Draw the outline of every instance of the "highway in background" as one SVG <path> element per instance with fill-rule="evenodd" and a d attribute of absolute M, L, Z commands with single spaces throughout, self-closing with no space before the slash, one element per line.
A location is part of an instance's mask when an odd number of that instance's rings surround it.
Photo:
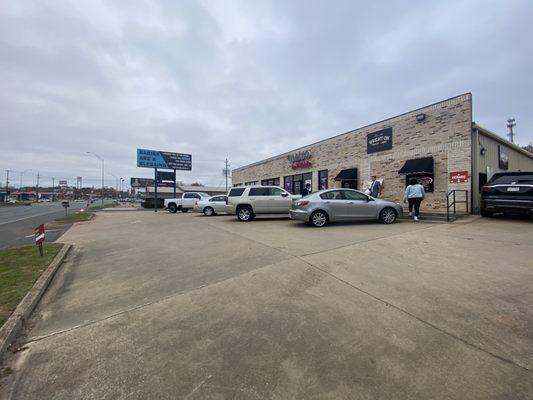
<path fill-rule="evenodd" d="M 65 211 L 60 202 L 36 203 L 29 206 L 4 206 L 0 207 L 0 248 L 14 247 L 26 245 L 34 243 L 33 233 L 34 228 L 41 224 L 45 224 L 45 226 L 55 219 L 65 215 Z M 46 232 L 46 241 L 51 242 L 57 239 L 71 224 L 65 224 L 65 226 L 55 226 Z M 68 210 L 69 214 L 74 213 L 86 207 L 86 202 L 75 202 L 71 201 Z M 101 204 L 95 202 L 94 204 Z"/>

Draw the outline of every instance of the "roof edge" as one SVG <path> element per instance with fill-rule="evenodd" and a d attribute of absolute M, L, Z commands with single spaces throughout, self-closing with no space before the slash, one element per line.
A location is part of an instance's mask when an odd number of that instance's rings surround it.
<path fill-rule="evenodd" d="M 474 122 L 473 123 L 473 129 L 476 129 L 485 135 L 507 146 L 516 151 L 517 151 L 530 158 L 533 159 L 533 154 L 522 148 L 514 143 L 511 142 L 506 139 Z"/>
<path fill-rule="evenodd" d="M 242 169 L 258 165 L 265 162 L 270 161 L 300 150 L 307 148 L 307 147 L 322 143 L 335 138 L 355 132 L 355 131 L 367 128 L 373 125 L 381 124 L 390 120 L 404 116 L 408 114 L 416 112 L 439 104 L 444 103 L 457 98 L 468 95 L 472 98 L 472 92 L 466 92 L 461 94 L 442 100 L 405 112 L 398 114 L 394 116 L 353 129 L 315 142 L 311 143 L 305 145 L 288 151 L 283 153 L 260 160 L 234 169 L 231 171 L 239 171 Z"/>

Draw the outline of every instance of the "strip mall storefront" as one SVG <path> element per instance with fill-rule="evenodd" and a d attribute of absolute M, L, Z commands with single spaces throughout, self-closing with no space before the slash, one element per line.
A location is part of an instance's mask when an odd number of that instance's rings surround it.
<path fill-rule="evenodd" d="M 299 194 L 308 182 L 313 191 L 330 188 L 352 188 L 364 191 L 369 188 L 373 174 L 382 182 L 382 198 L 400 202 L 409 178 L 415 177 L 425 187 L 427 194 L 423 208 L 428 211 L 445 212 L 447 194 L 452 190 L 462 191 L 456 195 L 468 199 L 470 209 L 476 211 L 480 186 L 495 172 L 505 170 L 533 170 L 533 155 L 472 122 L 472 95 L 468 93 L 384 120 L 286 153 L 233 170 L 232 185 L 278 185 L 295 194 Z M 502 163 L 502 157 L 508 161 Z"/>

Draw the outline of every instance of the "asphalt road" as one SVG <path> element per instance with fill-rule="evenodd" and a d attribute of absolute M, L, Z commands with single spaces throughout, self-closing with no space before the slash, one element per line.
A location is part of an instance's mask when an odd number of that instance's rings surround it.
<path fill-rule="evenodd" d="M 57 218 L 64 216 L 65 212 L 60 202 L 52 203 L 36 203 L 30 206 L 16 206 L 0 207 L 0 248 L 13 247 L 27 245 L 34 243 L 33 235 L 33 231 L 35 227 L 41 224 L 47 224 Z M 46 241 L 55 241 L 64 231 L 69 225 L 63 227 L 55 227 L 47 231 Z M 73 213 L 86 206 L 86 202 L 70 202 L 69 213 Z"/>

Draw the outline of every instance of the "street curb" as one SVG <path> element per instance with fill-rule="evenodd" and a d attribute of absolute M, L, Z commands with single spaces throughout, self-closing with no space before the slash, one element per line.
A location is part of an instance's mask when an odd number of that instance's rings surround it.
<path fill-rule="evenodd" d="M 14 312 L 0 329 L 0 361 L 10 347 L 13 340 L 20 331 L 23 325 L 37 305 L 48 287 L 55 274 L 61 265 L 72 246 L 69 244 L 64 244 L 62 248 L 52 261 L 48 267 L 38 279 L 16 308 Z"/>

